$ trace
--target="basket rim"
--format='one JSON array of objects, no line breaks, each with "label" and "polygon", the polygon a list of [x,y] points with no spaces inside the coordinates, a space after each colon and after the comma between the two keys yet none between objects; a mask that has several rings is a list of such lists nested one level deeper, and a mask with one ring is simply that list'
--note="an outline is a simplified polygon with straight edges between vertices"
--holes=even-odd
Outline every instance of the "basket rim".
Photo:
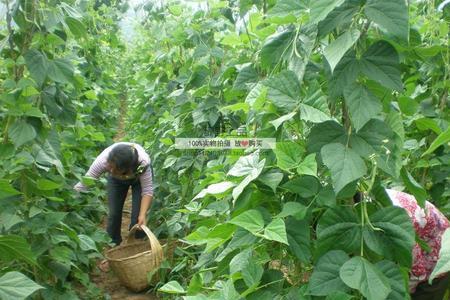
[{"label": "basket rim", "polygon": [[[113,252],[115,252],[124,248],[126,248],[123,246],[131,246],[134,244],[130,244],[121,246],[108,250],[105,254],[105,258],[110,261],[115,261],[119,262],[124,261],[131,259],[133,259],[149,253],[152,253],[152,249],[141,252],[138,253],[133,255],[121,258],[111,258],[109,254]],[[153,254],[155,254],[154,251]]]},{"label": "basket rim", "polygon": [[[145,225],[141,225],[135,224],[131,229],[128,234],[128,238],[124,245],[120,245],[109,250],[105,252],[105,257],[108,261],[115,262],[123,262],[131,259],[135,259],[144,255],[150,254],[151,258],[155,258],[159,261],[163,259],[163,251],[161,246],[159,242],[149,228]],[[133,255],[121,258],[110,258],[109,254],[116,251],[120,251],[121,249],[136,245],[136,244],[144,244],[149,243],[151,249],[141,252],[137,253]],[[134,234],[139,226],[146,234],[149,240],[143,239],[145,240],[139,241],[133,239]]]}]

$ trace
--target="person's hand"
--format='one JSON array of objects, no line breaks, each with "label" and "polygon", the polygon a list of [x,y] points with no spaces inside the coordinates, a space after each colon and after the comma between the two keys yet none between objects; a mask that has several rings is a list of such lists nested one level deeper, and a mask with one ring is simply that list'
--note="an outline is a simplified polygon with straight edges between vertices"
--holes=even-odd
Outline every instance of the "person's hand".
[{"label": "person's hand", "polygon": [[138,216],[138,220],[137,223],[139,226],[144,225],[145,225],[146,221],[146,216],[141,214]]}]

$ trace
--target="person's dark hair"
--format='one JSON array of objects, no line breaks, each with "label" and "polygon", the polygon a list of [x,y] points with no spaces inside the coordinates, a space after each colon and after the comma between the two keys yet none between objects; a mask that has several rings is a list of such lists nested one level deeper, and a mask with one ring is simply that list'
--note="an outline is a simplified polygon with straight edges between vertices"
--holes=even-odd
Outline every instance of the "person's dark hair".
[{"label": "person's dark hair", "polygon": [[107,161],[112,164],[117,168],[119,172],[126,173],[130,171],[133,172],[138,168],[139,163],[139,159],[137,150],[132,145],[126,144],[116,144],[111,150],[108,156]]}]

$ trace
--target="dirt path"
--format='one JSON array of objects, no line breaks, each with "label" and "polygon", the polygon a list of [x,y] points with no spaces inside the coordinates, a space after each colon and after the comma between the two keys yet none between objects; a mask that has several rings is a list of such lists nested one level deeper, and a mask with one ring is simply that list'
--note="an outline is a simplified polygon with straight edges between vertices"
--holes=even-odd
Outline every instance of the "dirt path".
[{"label": "dirt path", "polygon": [[[155,300],[159,299],[156,295],[143,292],[139,293],[135,293],[128,290],[128,289],[121,285],[119,280],[112,271],[107,272],[103,272],[97,267],[90,275],[93,282],[102,290],[110,295],[112,300]],[[122,220],[121,231],[123,240],[125,241],[128,235],[128,230],[130,222],[131,212],[131,193],[129,192],[124,205]],[[127,108],[126,103],[126,99],[122,97],[120,105],[120,116],[118,122],[118,126],[117,133],[114,139],[115,142],[122,141],[125,135],[124,124],[125,126],[125,117]],[[102,223],[101,228],[106,230],[106,216]],[[100,259],[97,263],[97,266],[100,262]]]}]

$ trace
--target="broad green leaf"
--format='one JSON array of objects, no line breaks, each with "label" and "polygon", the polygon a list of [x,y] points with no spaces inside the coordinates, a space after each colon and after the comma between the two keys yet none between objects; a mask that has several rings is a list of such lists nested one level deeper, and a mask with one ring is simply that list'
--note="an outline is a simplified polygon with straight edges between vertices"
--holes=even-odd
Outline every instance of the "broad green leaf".
[{"label": "broad green leaf", "polygon": [[225,192],[236,185],[236,184],[233,183],[229,181],[225,181],[223,182],[217,183],[209,185],[208,187],[204,189],[193,198],[193,200],[205,197],[206,195],[210,194],[212,195],[221,194]]},{"label": "broad green leaf", "polygon": [[334,143],[345,143],[347,139],[346,134],[344,128],[340,124],[335,121],[330,120],[316,125],[312,128],[308,137],[307,148],[309,152],[320,152],[323,146],[327,144]]},{"label": "broad green leaf", "polygon": [[86,91],[84,94],[85,97],[91,100],[97,100],[98,98],[96,92],[93,90],[88,90],[90,91]]},{"label": "broad green leaf", "polygon": [[239,159],[228,173],[229,175],[238,177],[247,175],[233,190],[232,195],[234,200],[236,201],[245,188],[251,181],[255,180],[259,176],[263,169],[265,164],[265,159],[259,161],[259,152],[253,152],[255,153],[239,158]]},{"label": "broad green leaf", "polygon": [[193,275],[189,283],[189,285],[187,289],[187,294],[192,295],[193,295],[197,294],[201,292],[203,288],[202,278],[200,274],[201,273],[197,273]]},{"label": "broad green leaf", "polygon": [[362,257],[357,256],[350,259],[339,269],[340,276],[343,282],[350,287],[358,290],[369,300],[385,300],[391,291],[391,289],[388,278],[380,271],[378,267],[374,265]]},{"label": "broad green leaf", "polygon": [[23,109],[23,115],[28,116],[40,118],[44,118],[44,114],[41,112],[39,108],[35,107],[27,107]]},{"label": "broad green leaf", "polygon": [[404,144],[405,136],[405,130],[402,117],[400,113],[392,110],[388,114],[385,119],[385,122],[400,139],[400,141],[402,145]]},{"label": "broad green leaf", "polygon": [[29,96],[39,95],[39,91],[38,91],[32,86],[28,86],[26,87],[22,90],[22,91],[21,95],[25,97],[31,97]]},{"label": "broad green leaf", "polygon": [[281,0],[277,1],[274,7],[269,11],[269,15],[272,16],[272,15],[285,16],[293,14],[293,15],[298,16],[304,11],[308,9],[307,2],[308,1],[302,0]]},{"label": "broad green leaf", "polygon": [[238,160],[229,171],[227,174],[233,176],[238,177],[259,173],[258,170],[261,167],[259,159],[259,154],[260,153],[256,152],[249,155],[240,157]]},{"label": "broad green leaf", "polygon": [[329,81],[329,88],[331,96],[340,96],[343,92],[346,87],[351,84],[357,79],[360,72],[360,61],[356,57],[355,51],[349,50],[342,58],[339,62],[331,75],[332,75]]},{"label": "broad green leaf", "polygon": [[[382,85],[388,88],[398,91],[402,91],[403,89],[399,64],[399,58],[396,50],[392,45],[385,41],[378,41],[370,46],[368,50],[363,55],[359,62],[361,72],[369,78],[380,83]],[[397,1],[404,1],[402,0],[394,0]]]},{"label": "broad green leaf", "polygon": [[328,295],[325,299],[326,300],[351,300],[355,298],[353,296],[340,291],[338,291]]},{"label": "broad green leaf", "polygon": [[294,71],[300,83],[304,78],[306,68],[309,62],[314,49],[316,45],[317,31],[317,27],[313,24],[309,24],[305,26],[300,26],[298,33],[298,37],[295,42],[296,48],[293,54],[291,50],[291,54],[288,59],[288,70]]},{"label": "broad green leaf", "polygon": [[180,16],[182,14],[183,8],[181,5],[170,5],[168,8],[169,12],[175,16]]},{"label": "broad green leaf", "polygon": [[64,83],[68,83],[72,81],[73,79],[74,68],[70,61],[66,59],[57,58],[52,61],[49,61],[48,76],[51,79],[57,82]]},{"label": "broad green leaf", "polygon": [[306,176],[297,177],[293,179],[282,185],[282,187],[290,191],[299,195],[304,198],[309,198],[314,196],[318,193],[321,186],[320,183],[316,177],[305,175]]},{"label": "broad green leaf", "polygon": [[235,202],[239,197],[247,186],[255,179],[257,178],[259,174],[254,175],[256,176],[250,175],[246,176],[233,190],[232,192],[233,200],[234,200],[233,204],[235,204]]},{"label": "broad green leaf", "polygon": [[324,55],[328,62],[331,68],[332,73],[336,66],[348,50],[353,46],[355,42],[359,39],[360,33],[357,29],[351,29],[346,31],[340,36],[326,47],[324,50]]},{"label": "broad green leaf", "polygon": [[415,243],[415,232],[410,218],[404,209],[399,207],[391,206],[379,210],[370,216],[370,220],[375,228],[380,228],[381,230],[372,232],[383,249],[383,253],[378,253],[387,259],[395,261],[401,265],[410,268],[413,260],[412,254],[412,250]]},{"label": "broad green leaf", "polygon": [[326,113],[319,109],[311,105],[309,105],[304,103],[300,103],[299,105],[300,111],[300,118],[303,120],[315,123],[319,123],[324,122],[331,119]]},{"label": "broad green leaf", "polygon": [[399,96],[398,99],[399,106],[402,113],[407,115],[410,116],[414,115],[418,110],[419,109],[419,105],[416,100],[413,99],[409,97],[403,96]]},{"label": "broad green leaf", "polygon": [[321,21],[327,17],[327,16],[331,11],[345,2],[345,0],[314,0],[316,1],[311,1],[311,18],[314,23],[317,23]]},{"label": "broad green leaf", "polygon": [[334,207],[336,204],[336,196],[331,185],[328,185],[321,189],[317,196],[316,203],[319,205],[329,207]]},{"label": "broad green leaf", "polygon": [[247,265],[241,272],[243,278],[245,283],[249,288],[256,287],[258,286],[261,280],[264,270],[261,264],[254,260],[256,259],[251,259]]},{"label": "broad green leaf", "polygon": [[403,144],[400,137],[392,131],[392,129],[388,127],[386,123],[377,119],[372,119],[364,125],[357,133],[350,136],[350,146],[361,156],[370,160],[373,154],[376,154],[375,159],[379,168],[392,176],[397,177],[399,176],[402,163],[401,151],[402,151]]},{"label": "broad green leaf", "polygon": [[285,122],[290,120],[298,113],[295,111],[280,117],[270,122],[275,128],[275,130],[277,130],[281,124],[282,125]]},{"label": "broad green leaf", "polygon": [[289,170],[295,168],[299,166],[302,159],[302,155],[304,152],[304,148],[295,142],[288,141],[284,142],[280,142],[276,143],[276,147],[274,151],[277,158],[277,166],[284,170]]},{"label": "broad green leaf", "polygon": [[60,6],[65,12],[68,16],[79,19],[83,17],[81,12],[75,7],[68,4],[64,2],[63,1],[60,5]]},{"label": "broad green leaf", "polygon": [[295,33],[291,30],[287,30],[282,32],[274,34],[266,39],[260,53],[261,61],[261,66],[266,69],[268,69],[280,62],[283,58],[285,56],[289,53],[289,49],[292,43]]},{"label": "broad green leaf", "polygon": [[18,195],[22,193],[21,192],[15,189],[7,180],[1,179],[0,180],[0,199],[6,198],[12,196]]},{"label": "broad green leaf", "polygon": [[37,185],[38,189],[43,190],[53,190],[57,189],[61,187],[61,184],[47,179],[38,179],[37,181]]},{"label": "broad green leaf", "polygon": [[346,0],[343,4],[336,8],[328,14],[326,18],[318,24],[319,32],[319,36],[322,37],[337,28],[351,23],[353,17],[359,10],[361,4],[361,0]]},{"label": "broad green leaf", "polygon": [[289,248],[292,252],[301,262],[306,263],[310,263],[311,253],[311,243],[310,230],[309,223],[304,220],[297,220],[291,216],[286,219],[286,230]]},{"label": "broad green leaf", "polygon": [[74,260],[76,260],[76,258],[75,254],[71,248],[64,246],[59,246],[51,248],[50,252],[51,258],[60,262],[64,264],[71,265]]},{"label": "broad green leaf", "polygon": [[404,41],[408,41],[409,27],[409,16],[407,4],[404,0],[368,0],[365,6],[365,13],[370,20],[374,22],[378,25],[386,32]]},{"label": "broad green leaf", "polygon": [[238,300],[242,299],[242,298],[238,292],[236,290],[233,283],[233,279],[230,278],[230,279],[223,284],[221,285],[220,290],[218,295],[217,300],[221,299],[232,300]]},{"label": "broad green leaf", "polygon": [[352,123],[357,131],[361,129],[368,121],[376,116],[380,113],[382,109],[382,105],[375,95],[374,95],[365,87],[359,84],[353,84],[348,86],[344,91],[345,100],[349,110],[350,116]]},{"label": "broad green leaf", "polygon": [[280,218],[281,218],[289,216],[293,216],[294,217],[298,220],[304,219],[306,215],[307,211],[307,207],[300,203],[296,202],[287,202],[283,204],[283,206],[282,211],[276,216]]},{"label": "broad green leaf", "polygon": [[312,274],[309,281],[309,294],[316,296],[326,296],[338,291],[346,292],[350,289],[344,284],[339,275],[339,271],[342,266],[345,262],[349,260],[349,256],[345,252],[341,250],[333,250],[328,252],[324,255],[320,257],[315,266]]},{"label": "broad green leaf", "polygon": [[323,214],[318,223],[317,228],[317,244],[318,252],[322,254],[333,249],[340,249],[349,252],[355,252],[359,250],[361,238],[361,226],[354,212],[350,208],[336,206],[338,207],[330,208]]},{"label": "broad green leaf", "polygon": [[422,157],[426,155],[430,154],[436,150],[440,146],[450,142],[450,126],[446,131],[441,133],[432,143],[428,149],[422,154]]},{"label": "broad green leaf", "polygon": [[0,230],[5,230],[3,231],[7,232],[14,226],[20,223],[24,222],[24,219],[16,214],[3,211],[5,212],[0,213]]},{"label": "broad green leaf", "polygon": [[271,78],[265,80],[263,84],[268,87],[267,98],[277,107],[287,112],[291,112],[295,107],[299,105],[300,89],[300,84],[297,77],[294,72],[285,70]]},{"label": "broad green leaf", "polygon": [[31,49],[26,52],[24,56],[28,70],[30,73],[33,79],[37,82],[39,86],[44,82],[47,75],[47,71],[49,66],[48,59],[39,51],[35,49]]},{"label": "broad green leaf", "polygon": [[0,235],[0,259],[3,261],[10,262],[14,260],[19,260],[24,261],[35,266],[36,262],[36,258],[31,250],[30,246],[24,238],[20,236],[16,235]]},{"label": "broad green leaf", "polygon": [[199,245],[207,243],[209,231],[208,227],[202,226],[192,232],[183,239],[186,241],[187,241],[187,243],[195,245]]},{"label": "broad green leaf", "polygon": [[250,108],[248,104],[244,102],[245,103],[238,103],[222,107],[220,109],[221,112],[226,112],[224,113],[240,111],[241,110],[245,112],[247,114]]},{"label": "broad green leaf", "polygon": [[252,252],[251,248],[248,248],[236,254],[231,260],[229,264],[230,273],[231,275],[241,271],[245,268],[246,268],[249,263],[249,262],[252,257]]},{"label": "broad green leaf", "polygon": [[170,155],[168,155],[164,161],[162,168],[164,169],[166,168],[170,168],[172,166],[177,162],[178,158],[178,157]]},{"label": "broad green leaf", "polygon": [[273,191],[275,193],[278,186],[282,180],[284,175],[282,173],[275,170],[271,170],[271,171],[265,173],[259,176],[258,179],[260,181],[271,188]]},{"label": "broad green leaf", "polygon": [[231,238],[236,231],[236,226],[226,223],[222,223],[224,224],[219,224],[214,227],[206,236],[207,240],[207,245],[204,251],[209,252],[215,249],[223,244]]},{"label": "broad green leaf", "polygon": [[242,42],[240,36],[234,32],[232,32],[228,34],[224,36],[225,37],[221,40],[221,44],[222,44],[226,46],[234,47],[242,44]]},{"label": "broad green leaf", "polygon": [[229,248],[236,249],[242,247],[248,246],[254,244],[257,238],[249,232],[246,230],[242,228],[237,228],[232,238],[232,239],[228,245]]},{"label": "broad green leaf", "polygon": [[38,290],[44,288],[33,281],[23,274],[19,272],[13,271],[14,272],[9,272],[0,277],[0,299],[9,299],[20,300],[25,299],[31,295]]},{"label": "broad green leaf", "polygon": [[79,241],[79,245],[81,249],[81,250],[86,251],[95,250],[93,251],[98,251],[94,240],[90,237],[84,234],[80,234],[78,235]]},{"label": "broad green leaf", "polygon": [[272,220],[272,222],[268,224],[264,231],[264,237],[267,239],[277,241],[286,244],[288,244],[285,222],[280,218],[276,218]]},{"label": "broad green leaf", "polygon": [[391,300],[401,300],[408,299],[409,293],[407,289],[407,279],[403,275],[399,267],[393,261],[384,260],[375,264],[378,269],[387,277],[392,290],[386,299]]},{"label": "broad green leaf", "polygon": [[330,169],[332,179],[335,192],[337,193],[343,189],[348,184],[360,178],[365,175],[367,170],[363,160],[361,158],[355,151],[338,143],[332,143],[324,146],[321,151],[321,155],[325,165]]},{"label": "broad green leaf", "polygon": [[17,148],[28,142],[32,140],[36,137],[36,131],[34,127],[26,122],[18,120],[18,121],[14,122],[8,129],[8,133],[10,138],[14,144]]},{"label": "broad green leaf", "polygon": [[428,58],[433,57],[444,51],[446,51],[446,49],[444,45],[436,45],[436,44],[429,47],[427,47],[424,45],[416,46],[414,49],[415,52],[420,56],[424,58]]},{"label": "broad green leaf", "polygon": [[441,238],[441,248],[439,254],[439,258],[430,276],[428,281],[431,286],[433,279],[440,275],[450,271],[450,228],[447,228]]},{"label": "broad green leaf", "polygon": [[233,88],[235,89],[242,90],[247,90],[249,86],[249,85],[253,85],[257,83],[258,81],[258,74],[255,69],[252,65],[247,65],[240,70],[236,79],[234,82]]},{"label": "broad green leaf", "polygon": [[247,211],[246,211],[230,220],[229,223],[234,224],[243,228],[253,233],[257,233],[261,231],[264,227],[264,221],[262,216],[260,212],[256,210],[252,209]]},{"label": "broad green leaf", "polygon": [[[0,159],[7,159],[12,157],[15,153],[15,147],[10,143],[4,143],[0,144]],[[1,183],[1,179],[0,181]]]},{"label": "broad green leaf", "polygon": [[72,34],[77,38],[84,37],[86,37],[87,33],[87,31],[83,23],[75,18],[71,17],[66,17],[65,20],[65,22],[67,25]]},{"label": "broad green leaf", "polygon": [[418,129],[422,131],[431,130],[434,132],[438,135],[442,133],[442,130],[437,123],[435,119],[427,118],[422,118],[414,120],[414,121]]},{"label": "broad green leaf", "polygon": [[86,176],[82,176],[81,181],[85,186],[90,187],[95,186],[95,185],[97,181],[97,179],[92,177]]},{"label": "broad green leaf", "polygon": [[180,284],[176,281],[170,281],[158,289],[159,292],[167,293],[172,294],[182,294],[186,293],[186,292]]},{"label": "broad green leaf", "polygon": [[187,85],[186,88],[190,89],[195,88],[199,88],[204,85],[205,81],[207,80],[210,75],[210,70],[207,65],[200,64],[193,67],[193,72],[192,72]]},{"label": "broad green leaf", "polygon": [[306,96],[299,105],[300,109],[300,119],[310,122],[315,123],[321,123],[326,121],[331,120],[331,116],[326,95],[319,89],[315,91],[308,91]]},{"label": "broad green leaf", "polygon": [[420,207],[424,208],[425,207],[425,203],[428,197],[426,191],[411,175],[405,168],[402,168],[401,173],[400,171],[402,180],[406,187],[408,191],[412,193],[420,206]]},{"label": "broad green leaf", "polygon": [[261,108],[264,104],[266,100],[267,92],[268,88],[264,86],[260,83],[258,83],[248,94],[246,98],[245,103],[247,103],[253,108],[257,110]]},{"label": "broad green leaf", "polygon": [[308,175],[316,177],[317,175],[317,168],[316,155],[317,154],[314,153],[307,155],[300,164],[297,169],[297,173],[300,175]]}]

